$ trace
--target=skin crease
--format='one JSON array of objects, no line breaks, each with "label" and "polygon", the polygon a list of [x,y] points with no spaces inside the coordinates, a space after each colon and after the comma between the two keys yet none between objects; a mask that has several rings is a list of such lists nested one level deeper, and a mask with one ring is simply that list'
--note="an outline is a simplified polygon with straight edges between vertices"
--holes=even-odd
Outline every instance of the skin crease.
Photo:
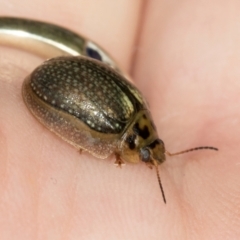
[{"label": "skin crease", "polygon": [[201,145],[211,145],[219,148],[220,152],[208,151],[198,151],[170,158],[160,166],[160,173],[167,201],[164,206],[154,170],[150,170],[143,164],[132,165],[127,163],[121,170],[113,165],[114,159],[104,160],[96,159],[87,154],[81,154],[37,123],[27,110],[21,98],[21,84],[25,76],[43,60],[23,52],[8,48],[1,48],[0,61],[0,202],[0,231],[1,239],[72,239],[123,239],[127,240],[164,239],[240,239],[240,159],[238,155],[240,118],[238,105],[240,88],[239,83],[240,73],[239,69],[240,53],[239,41],[240,33],[238,24],[240,4],[237,0],[227,1],[133,1],[88,1],[11,1],[1,1],[0,15],[20,16],[53,22],[72,29],[93,39],[110,52],[126,70],[131,70],[134,81],[146,97],[151,107],[151,111],[161,139],[165,142],[168,151],[173,152]]}]

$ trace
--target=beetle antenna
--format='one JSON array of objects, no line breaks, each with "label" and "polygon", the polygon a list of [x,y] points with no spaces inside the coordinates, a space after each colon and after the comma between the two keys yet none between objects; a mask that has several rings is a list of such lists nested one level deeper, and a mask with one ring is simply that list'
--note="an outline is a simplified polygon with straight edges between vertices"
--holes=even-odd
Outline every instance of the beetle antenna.
[{"label": "beetle antenna", "polygon": [[156,168],[156,171],[159,185],[162,195],[164,203],[166,204],[166,200],[164,192],[161,181],[159,172],[158,165],[156,164],[154,164]]},{"label": "beetle antenna", "polygon": [[205,149],[218,151],[218,148],[213,147],[209,146],[204,146],[200,147],[197,147],[193,148],[178,152],[174,153],[171,153],[167,151],[165,152],[168,156],[172,156],[181,154],[197,150],[205,150]]}]

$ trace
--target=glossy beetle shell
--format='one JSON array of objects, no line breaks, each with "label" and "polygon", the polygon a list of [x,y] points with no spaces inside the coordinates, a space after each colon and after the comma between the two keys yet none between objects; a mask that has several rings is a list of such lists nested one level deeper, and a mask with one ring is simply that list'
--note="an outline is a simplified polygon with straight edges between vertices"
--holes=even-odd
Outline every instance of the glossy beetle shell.
[{"label": "glossy beetle shell", "polygon": [[157,150],[157,159],[161,162],[165,160],[163,143],[159,140],[149,112],[140,92],[128,81],[121,75],[106,65],[96,60],[83,57],[59,57],[47,61],[33,71],[33,73],[25,79],[23,86],[23,97],[27,106],[36,118],[45,126],[65,140],[79,149],[86,150],[98,158],[105,158],[113,154],[125,161],[132,162],[139,162],[142,157],[141,154],[146,154],[141,150],[146,147],[150,147],[151,155],[154,156],[153,149]]}]

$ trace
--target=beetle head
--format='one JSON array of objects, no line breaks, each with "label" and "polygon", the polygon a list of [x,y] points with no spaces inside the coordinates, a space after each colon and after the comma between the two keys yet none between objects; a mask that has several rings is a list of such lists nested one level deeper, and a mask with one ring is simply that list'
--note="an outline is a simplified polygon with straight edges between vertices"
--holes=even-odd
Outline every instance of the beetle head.
[{"label": "beetle head", "polygon": [[148,164],[153,165],[158,165],[162,163],[166,160],[165,155],[165,149],[163,141],[159,139],[157,139],[148,145],[141,148],[140,149],[139,156],[141,160],[142,161]]}]

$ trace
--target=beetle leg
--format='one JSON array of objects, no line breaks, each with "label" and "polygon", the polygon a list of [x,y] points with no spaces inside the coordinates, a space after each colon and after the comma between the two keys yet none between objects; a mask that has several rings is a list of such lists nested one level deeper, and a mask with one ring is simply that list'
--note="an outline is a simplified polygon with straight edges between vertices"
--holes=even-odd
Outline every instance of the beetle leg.
[{"label": "beetle leg", "polygon": [[80,155],[81,154],[85,151],[81,148],[79,150]]},{"label": "beetle leg", "polygon": [[116,159],[114,164],[118,166],[116,167],[120,167],[121,168],[124,164],[125,166],[125,163],[120,157],[118,154],[115,154]]}]

